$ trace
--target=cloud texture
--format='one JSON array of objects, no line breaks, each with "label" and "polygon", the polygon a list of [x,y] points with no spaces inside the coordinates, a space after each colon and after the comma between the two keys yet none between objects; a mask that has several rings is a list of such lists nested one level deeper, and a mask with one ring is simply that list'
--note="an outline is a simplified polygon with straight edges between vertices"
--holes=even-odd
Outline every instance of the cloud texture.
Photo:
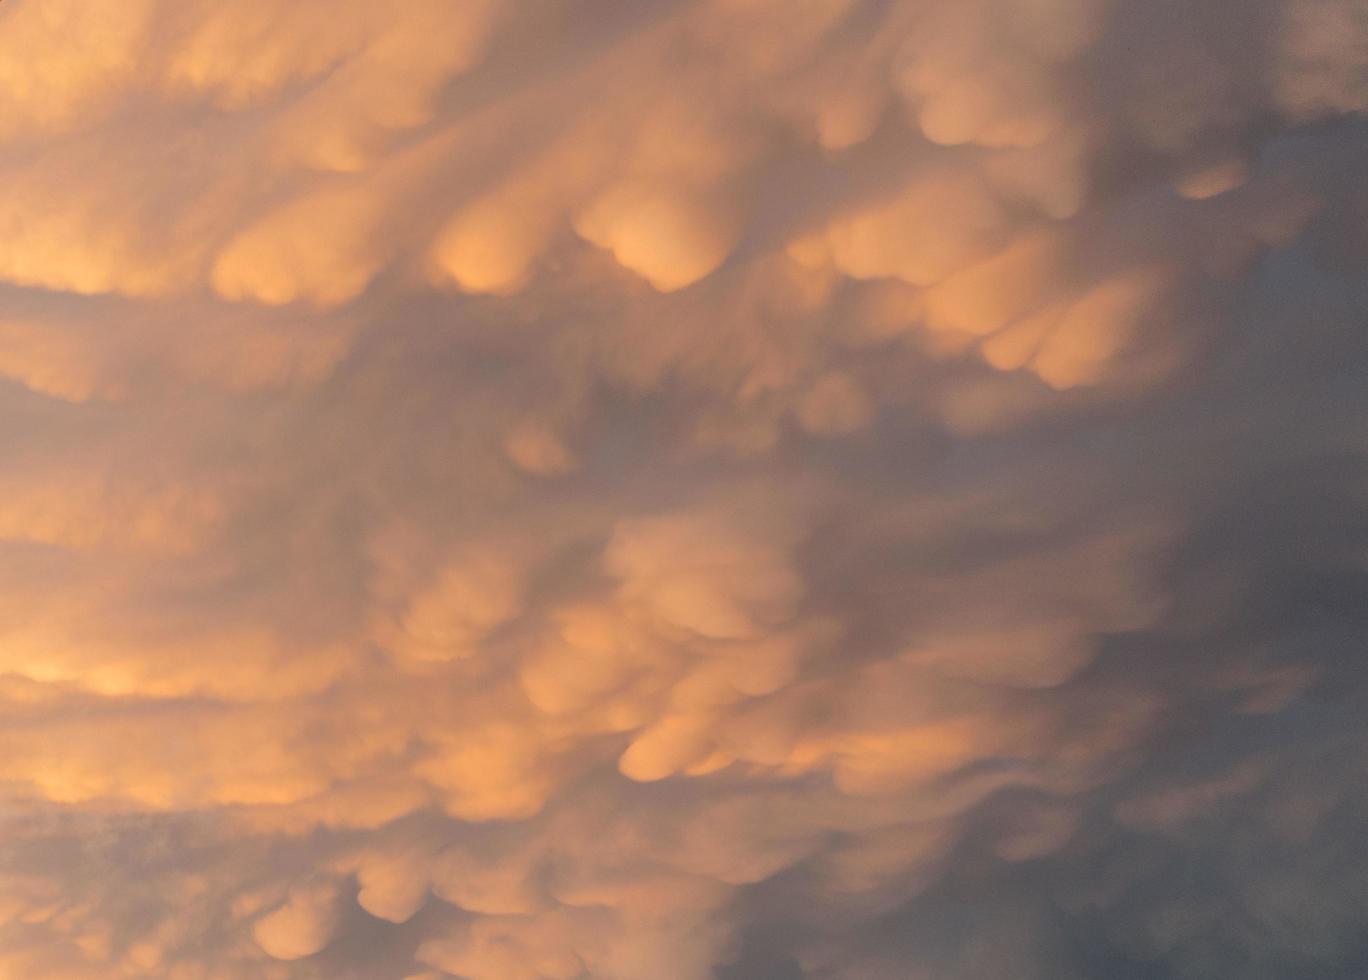
[{"label": "cloud texture", "polygon": [[1368,16],[1360,0],[246,0],[6,0],[0,7],[0,980],[1013,980],[1346,977],[1368,972],[1368,859],[1362,852],[1368,683]]}]

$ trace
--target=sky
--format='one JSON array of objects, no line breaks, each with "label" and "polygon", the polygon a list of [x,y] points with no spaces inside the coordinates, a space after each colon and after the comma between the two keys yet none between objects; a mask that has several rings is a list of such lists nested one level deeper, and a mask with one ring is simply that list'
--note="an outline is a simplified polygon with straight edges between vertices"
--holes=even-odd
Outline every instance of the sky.
[{"label": "sky", "polygon": [[1368,968],[1368,6],[1357,0],[4,0],[0,5],[0,980],[1352,980]]}]

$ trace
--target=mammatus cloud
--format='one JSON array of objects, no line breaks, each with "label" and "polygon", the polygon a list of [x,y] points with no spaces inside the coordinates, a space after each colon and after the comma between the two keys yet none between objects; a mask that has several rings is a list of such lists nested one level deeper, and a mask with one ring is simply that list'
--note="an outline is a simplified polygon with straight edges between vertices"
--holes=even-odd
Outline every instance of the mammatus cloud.
[{"label": "mammatus cloud", "polygon": [[1357,0],[571,0],[559,3],[8,0],[0,5],[0,980],[966,980],[1345,977],[1368,971],[1368,866],[1358,848],[1364,806],[1368,384],[1368,17]]}]

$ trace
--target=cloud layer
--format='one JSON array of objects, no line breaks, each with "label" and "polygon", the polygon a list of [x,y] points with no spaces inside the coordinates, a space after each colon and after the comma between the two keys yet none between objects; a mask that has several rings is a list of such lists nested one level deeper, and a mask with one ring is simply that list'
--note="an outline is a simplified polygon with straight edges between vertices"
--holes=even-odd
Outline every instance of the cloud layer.
[{"label": "cloud layer", "polygon": [[1360,852],[1368,684],[1360,654],[1368,616],[1368,17],[1356,0],[419,0],[389,5],[347,0],[9,0],[0,6],[0,980],[968,980],[1343,977],[1368,970],[1368,861]]}]

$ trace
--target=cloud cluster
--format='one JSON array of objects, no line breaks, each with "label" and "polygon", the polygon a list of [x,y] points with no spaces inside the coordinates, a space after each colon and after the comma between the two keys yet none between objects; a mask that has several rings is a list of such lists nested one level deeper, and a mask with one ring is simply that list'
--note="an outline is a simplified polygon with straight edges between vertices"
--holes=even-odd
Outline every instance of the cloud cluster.
[{"label": "cloud cluster", "polygon": [[1368,20],[1357,0],[419,0],[389,5],[347,0],[10,0],[0,5],[0,978],[58,980],[944,980],[1345,976],[1367,970],[1368,866],[1359,852],[1366,685],[1358,649],[1367,621],[1368,365]]}]

